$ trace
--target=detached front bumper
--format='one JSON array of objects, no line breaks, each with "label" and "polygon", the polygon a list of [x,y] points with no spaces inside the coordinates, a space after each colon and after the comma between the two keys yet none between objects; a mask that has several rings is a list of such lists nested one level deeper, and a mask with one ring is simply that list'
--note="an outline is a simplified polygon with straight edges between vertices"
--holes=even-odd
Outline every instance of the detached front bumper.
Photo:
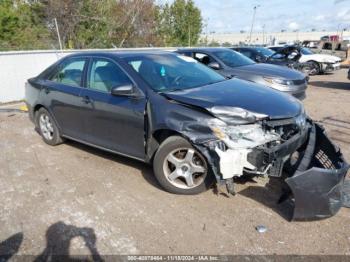
[{"label": "detached front bumper", "polygon": [[343,202],[343,191],[344,179],[349,168],[349,166],[345,161],[341,152],[338,147],[334,145],[326,135],[323,128],[317,124],[313,124],[309,136],[306,149],[294,175],[284,180],[290,188],[294,205],[293,220],[305,220],[326,218],[332,216],[337,213],[342,206]]}]

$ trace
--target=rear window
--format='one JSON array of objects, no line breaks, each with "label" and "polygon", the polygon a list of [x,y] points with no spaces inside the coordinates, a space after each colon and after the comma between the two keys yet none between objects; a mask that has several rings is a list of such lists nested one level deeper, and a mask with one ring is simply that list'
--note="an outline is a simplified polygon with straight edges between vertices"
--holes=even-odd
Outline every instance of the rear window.
[{"label": "rear window", "polygon": [[61,83],[66,85],[75,86],[81,86],[82,84],[83,71],[85,66],[86,60],[85,58],[78,58],[74,59],[70,59],[65,61],[59,65],[53,73],[53,75],[48,79],[54,82]]},{"label": "rear window", "polygon": [[225,50],[221,51],[217,51],[213,53],[225,64],[230,67],[237,67],[244,66],[248,65],[255,64],[255,62],[249,58],[239,53],[232,50]]}]

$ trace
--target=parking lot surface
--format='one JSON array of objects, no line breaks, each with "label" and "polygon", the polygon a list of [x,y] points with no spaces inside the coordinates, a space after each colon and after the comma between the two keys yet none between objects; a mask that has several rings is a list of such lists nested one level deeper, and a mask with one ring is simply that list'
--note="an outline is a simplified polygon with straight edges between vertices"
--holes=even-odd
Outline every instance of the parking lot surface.
[{"label": "parking lot surface", "polygon": [[[55,147],[46,146],[34,129],[26,113],[10,112],[1,112],[0,120],[0,248],[11,249],[18,254],[27,254],[44,257],[50,254],[93,254],[97,255],[116,254],[316,254],[350,254],[350,210],[344,208],[335,216],[325,220],[309,222],[288,222],[283,212],[276,203],[279,195],[277,191],[264,186],[266,179],[257,179],[237,186],[238,195],[229,198],[212,190],[196,196],[185,196],[169,194],[160,188],[153,176],[151,167],[140,162],[116,155],[111,154],[70,141]],[[309,115],[324,125],[333,141],[341,147],[346,159],[350,162],[350,82],[346,77],[345,69],[332,74],[311,77],[310,84],[304,104]],[[260,233],[254,228],[259,225],[267,226],[266,233]]]}]

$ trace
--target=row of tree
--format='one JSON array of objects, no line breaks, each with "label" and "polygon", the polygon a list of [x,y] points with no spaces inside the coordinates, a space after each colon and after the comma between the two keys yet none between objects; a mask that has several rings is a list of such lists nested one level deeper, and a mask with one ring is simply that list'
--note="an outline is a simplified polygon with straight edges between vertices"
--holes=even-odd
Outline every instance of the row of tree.
[{"label": "row of tree", "polygon": [[180,46],[197,45],[202,29],[202,20],[201,13],[192,0],[174,0],[171,4],[157,5],[154,0],[0,0],[0,50],[22,50],[59,48],[59,41],[55,21],[57,23],[63,48],[73,48],[77,49],[90,48],[135,47],[168,46]]}]

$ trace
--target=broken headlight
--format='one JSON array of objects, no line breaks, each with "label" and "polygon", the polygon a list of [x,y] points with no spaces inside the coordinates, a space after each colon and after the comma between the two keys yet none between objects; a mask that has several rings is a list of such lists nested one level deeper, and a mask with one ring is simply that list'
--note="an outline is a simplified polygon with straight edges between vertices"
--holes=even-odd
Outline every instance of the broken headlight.
[{"label": "broken headlight", "polygon": [[307,117],[305,112],[303,109],[303,112],[295,118],[295,122],[296,124],[299,128],[301,130],[305,129],[305,128],[307,125]]},{"label": "broken headlight", "polygon": [[228,147],[233,149],[244,148],[253,148],[260,145],[273,141],[280,139],[280,135],[273,131],[265,131],[260,124],[236,125],[229,125],[217,119],[208,124],[214,134],[217,138],[225,143]]}]

